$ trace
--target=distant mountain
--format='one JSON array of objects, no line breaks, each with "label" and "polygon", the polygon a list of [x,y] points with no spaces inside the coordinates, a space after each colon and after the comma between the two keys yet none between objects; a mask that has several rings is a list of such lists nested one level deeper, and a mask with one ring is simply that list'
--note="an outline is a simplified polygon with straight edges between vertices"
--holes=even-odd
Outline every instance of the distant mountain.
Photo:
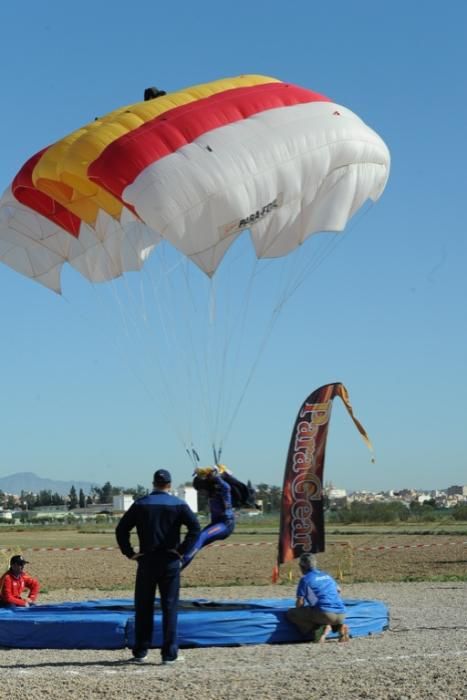
[{"label": "distant mountain", "polygon": [[50,491],[63,496],[68,495],[73,484],[78,494],[81,488],[86,495],[90,493],[93,486],[97,485],[96,483],[73,480],[69,481],[54,480],[40,477],[31,472],[21,472],[0,478],[0,490],[6,493],[18,495],[23,491],[27,492],[38,493],[41,491]]}]

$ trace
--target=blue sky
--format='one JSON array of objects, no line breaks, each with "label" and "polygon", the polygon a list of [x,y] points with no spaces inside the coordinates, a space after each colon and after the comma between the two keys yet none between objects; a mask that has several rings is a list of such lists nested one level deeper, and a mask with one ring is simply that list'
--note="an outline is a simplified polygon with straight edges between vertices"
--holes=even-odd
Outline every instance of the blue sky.
[{"label": "blue sky", "polygon": [[[261,2],[161,4],[143,0],[130,6],[122,2],[84,2],[29,2],[4,7],[1,55],[3,69],[0,186],[4,190],[28,156],[79,126],[123,104],[140,101],[145,87],[154,84],[168,91],[226,76],[248,73],[271,75],[321,92],[356,112],[385,139],[391,152],[393,170],[382,198],[358,215],[282,311],[261,356],[224,447],[222,459],[241,478],[281,485],[291,429],[300,403],[312,390],[333,380],[346,384],[357,416],[366,427],[375,446],[375,465],[343,407],[336,400],[328,439],[325,480],[346,489],[439,488],[467,481],[466,431],[467,359],[467,249],[465,216],[467,139],[465,135],[467,42],[467,5],[461,0],[445,3],[369,2]],[[49,478],[148,485],[155,466],[170,467],[177,483],[189,479],[192,467],[177,436],[180,427],[194,426],[193,443],[205,464],[213,459],[201,436],[203,422],[200,396],[184,391],[180,367],[191,372],[195,350],[187,341],[175,341],[174,351],[164,349],[154,305],[165,304],[165,296],[145,297],[147,323],[131,305],[141,280],[96,288],[64,269],[62,298],[0,265],[0,289],[2,390],[0,400],[0,476],[27,470]],[[242,331],[247,352],[259,318],[270,295],[264,289],[251,301],[254,313],[251,330]],[[152,261],[141,278],[151,287],[157,277],[158,265]],[[204,342],[209,352],[225,330],[220,323]],[[225,272],[225,288],[236,295],[237,277]],[[173,392],[177,412],[171,414],[168,397]],[[249,374],[241,354],[243,379]]]}]

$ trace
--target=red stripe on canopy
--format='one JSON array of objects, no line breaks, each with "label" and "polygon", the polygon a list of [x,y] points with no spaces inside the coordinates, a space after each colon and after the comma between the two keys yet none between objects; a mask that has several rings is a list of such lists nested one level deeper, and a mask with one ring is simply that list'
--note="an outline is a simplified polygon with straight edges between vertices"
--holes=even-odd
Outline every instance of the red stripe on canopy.
[{"label": "red stripe on canopy", "polygon": [[36,164],[47,149],[47,147],[30,158],[22,167],[14,179],[12,185],[12,191],[15,197],[18,201],[51,221],[75,237],[79,236],[81,220],[74,214],[68,210],[48,195],[38,190],[33,183],[32,176],[33,171]]},{"label": "red stripe on canopy", "polygon": [[318,101],[331,101],[327,97],[300,87],[279,82],[228,90],[167,111],[136,129],[115,140],[102,153],[88,168],[88,177],[120,199],[125,188],[134,181],[141,171],[151,164],[192,142],[206,132],[241,120],[271,109]]}]

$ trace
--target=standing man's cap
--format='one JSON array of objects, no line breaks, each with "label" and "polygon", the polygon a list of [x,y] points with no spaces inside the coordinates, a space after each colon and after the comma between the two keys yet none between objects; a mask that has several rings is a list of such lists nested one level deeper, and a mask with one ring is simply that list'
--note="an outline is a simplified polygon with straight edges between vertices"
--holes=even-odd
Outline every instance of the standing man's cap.
[{"label": "standing man's cap", "polygon": [[154,472],[154,483],[164,484],[168,484],[172,482],[171,476],[169,471],[164,469],[160,469]]},{"label": "standing man's cap", "polygon": [[10,560],[10,567],[14,564],[18,564],[22,566],[29,563],[29,562],[24,559],[21,555],[14,555]]}]

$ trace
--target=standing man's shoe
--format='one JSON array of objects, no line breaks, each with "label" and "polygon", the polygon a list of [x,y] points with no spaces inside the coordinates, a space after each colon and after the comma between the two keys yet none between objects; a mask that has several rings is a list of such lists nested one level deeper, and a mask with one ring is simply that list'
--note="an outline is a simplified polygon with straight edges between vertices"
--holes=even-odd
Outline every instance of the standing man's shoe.
[{"label": "standing man's shoe", "polygon": [[176,663],[183,662],[185,661],[185,657],[183,655],[179,655],[174,659],[163,659],[162,662],[163,665],[172,665]]}]

